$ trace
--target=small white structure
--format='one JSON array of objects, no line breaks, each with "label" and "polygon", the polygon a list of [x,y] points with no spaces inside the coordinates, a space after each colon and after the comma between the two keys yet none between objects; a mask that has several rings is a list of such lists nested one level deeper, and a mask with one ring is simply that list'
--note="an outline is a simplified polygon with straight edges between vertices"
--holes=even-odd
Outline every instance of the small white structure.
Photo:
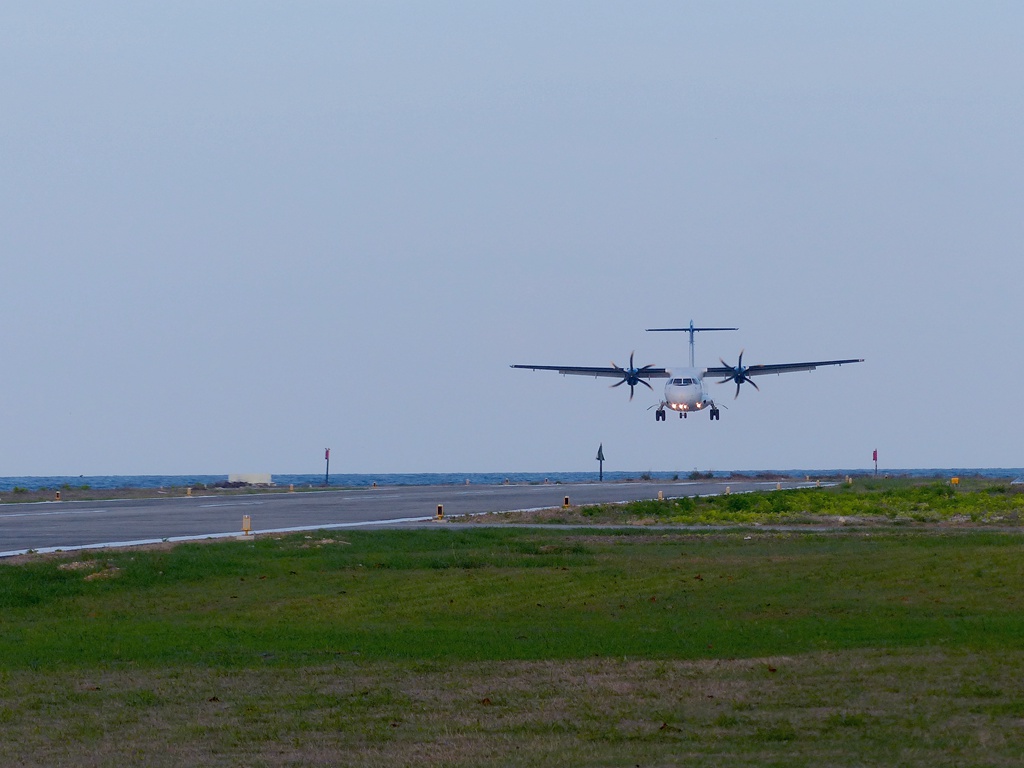
[{"label": "small white structure", "polygon": [[253,474],[229,474],[228,483],[243,483],[251,485],[261,485],[268,486],[273,485],[271,474]]}]

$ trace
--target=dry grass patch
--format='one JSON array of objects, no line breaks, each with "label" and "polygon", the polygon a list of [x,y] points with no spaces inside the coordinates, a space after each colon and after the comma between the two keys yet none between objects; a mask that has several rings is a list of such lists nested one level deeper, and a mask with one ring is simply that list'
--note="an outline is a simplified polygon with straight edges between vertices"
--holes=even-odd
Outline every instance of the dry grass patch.
[{"label": "dry grass patch", "polygon": [[1024,750],[1024,701],[1016,685],[1024,668],[1024,652],[991,657],[936,651],[862,651],[739,660],[671,661],[594,660],[448,664],[343,662],[320,668],[219,671],[190,669],[47,674],[7,673],[2,677],[0,762],[6,765],[234,765],[259,766],[330,765],[370,766],[587,765],[951,765],[956,764],[1017,765]]}]

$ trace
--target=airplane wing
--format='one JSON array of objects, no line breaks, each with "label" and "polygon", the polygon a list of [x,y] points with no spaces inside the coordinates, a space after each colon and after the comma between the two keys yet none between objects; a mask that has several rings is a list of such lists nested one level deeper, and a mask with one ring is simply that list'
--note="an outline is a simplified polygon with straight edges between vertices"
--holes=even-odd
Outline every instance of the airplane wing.
[{"label": "airplane wing", "polygon": [[626,369],[611,367],[565,366],[523,365],[514,364],[509,367],[513,368],[535,370],[546,370],[555,371],[564,375],[582,375],[598,377],[610,377],[621,378],[626,374],[632,372],[637,378],[644,379],[669,378],[669,373],[667,369],[646,366],[640,369]]},{"label": "airplane wing", "polygon": [[631,353],[628,368],[619,367],[613,362],[610,367],[566,366],[511,365],[512,368],[555,371],[564,375],[582,375],[598,377],[612,377],[620,379],[611,387],[618,387],[624,384],[629,386],[630,392],[630,400],[633,399],[635,386],[640,384],[650,389],[654,389],[646,379],[666,378],[670,375],[667,369],[646,365],[636,369]]},{"label": "airplane wing", "polygon": [[[750,376],[806,371],[814,371],[817,367],[830,366],[837,366],[862,362],[864,359],[845,359],[841,360],[818,361],[795,363],[751,365],[743,369],[743,375]],[[720,376],[732,378],[738,373],[736,368],[725,366],[710,367],[705,370],[704,375],[709,377]]]}]

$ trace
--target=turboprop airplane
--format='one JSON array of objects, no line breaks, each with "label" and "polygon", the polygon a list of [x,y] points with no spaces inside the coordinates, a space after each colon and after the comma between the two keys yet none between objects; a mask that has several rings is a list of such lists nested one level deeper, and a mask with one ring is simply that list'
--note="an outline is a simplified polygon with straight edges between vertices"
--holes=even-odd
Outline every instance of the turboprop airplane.
[{"label": "turboprop airplane", "polygon": [[631,352],[628,367],[624,368],[612,363],[610,367],[522,365],[514,364],[512,368],[536,370],[552,370],[565,375],[580,375],[619,378],[611,387],[629,386],[632,401],[635,387],[640,384],[653,390],[648,379],[666,379],[663,398],[655,410],[656,421],[665,421],[668,410],[677,412],[682,419],[692,412],[708,411],[711,420],[720,420],[720,409],[706,387],[705,378],[723,377],[718,383],[734,382],[736,386],[734,399],[738,397],[742,384],[748,383],[760,391],[752,376],[814,370],[818,367],[842,365],[863,362],[863,359],[851,359],[743,366],[743,350],[740,351],[737,366],[731,366],[720,358],[721,367],[696,368],[694,361],[694,339],[696,333],[711,331],[733,331],[739,328],[707,327],[695,327],[692,320],[687,328],[648,328],[648,332],[684,332],[689,334],[689,365],[664,368],[647,365],[637,368]]}]

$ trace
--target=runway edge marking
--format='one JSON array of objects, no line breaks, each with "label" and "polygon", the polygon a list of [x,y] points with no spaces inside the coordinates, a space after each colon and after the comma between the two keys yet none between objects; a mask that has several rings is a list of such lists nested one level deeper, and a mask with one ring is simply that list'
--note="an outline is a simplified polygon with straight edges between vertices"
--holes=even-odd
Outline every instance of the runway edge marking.
[{"label": "runway edge marking", "polygon": [[[48,554],[99,549],[111,549],[167,543],[177,543],[237,537],[243,534],[239,531],[226,532],[113,542],[23,549],[0,552],[0,558],[11,557],[29,554]],[[315,530],[326,530],[416,522],[434,521],[435,516],[421,516],[423,517],[404,518],[346,523],[327,524],[258,530],[252,532],[252,536],[279,533],[292,533]]]}]

